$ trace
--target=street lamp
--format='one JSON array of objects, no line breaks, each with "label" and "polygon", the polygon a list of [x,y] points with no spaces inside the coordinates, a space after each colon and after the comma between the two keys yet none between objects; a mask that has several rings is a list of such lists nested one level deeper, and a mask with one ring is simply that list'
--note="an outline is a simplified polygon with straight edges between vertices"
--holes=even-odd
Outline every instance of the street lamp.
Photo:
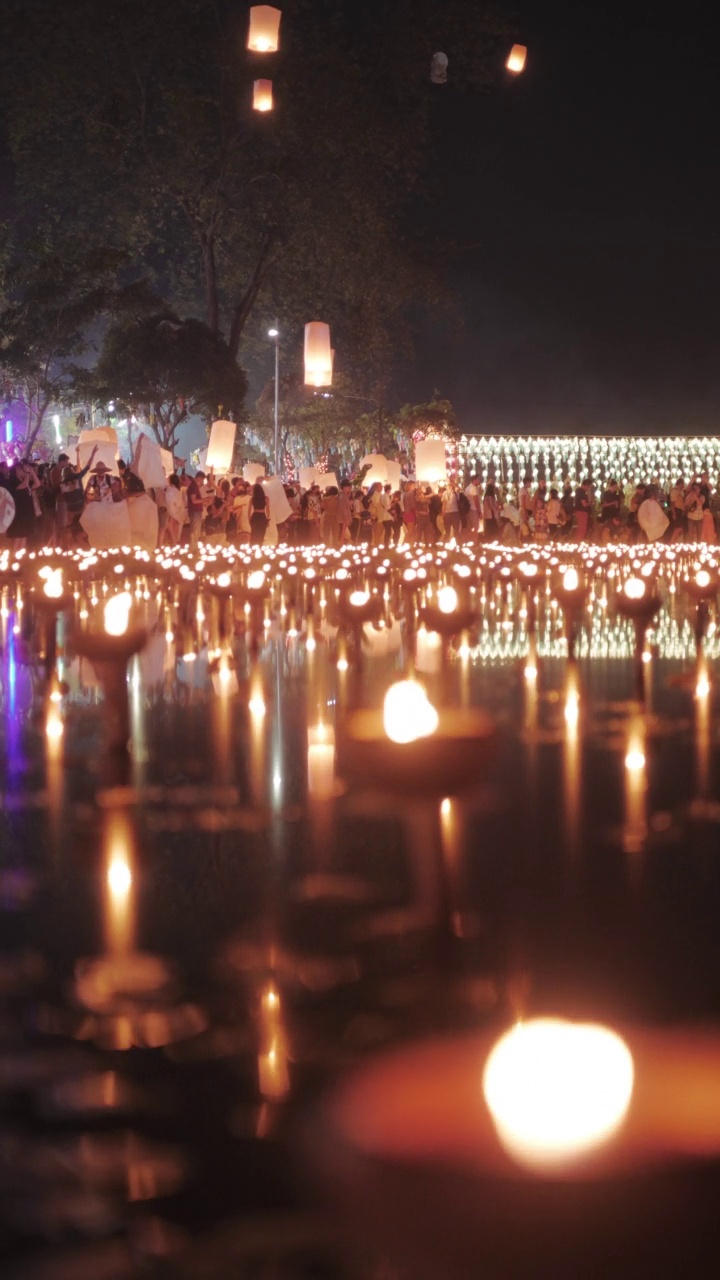
[{"label": "street lamp", "polygon": [[279,341],[280,335],[277,319],[274,326],[268,330],[268,337],[274,342],[275,350],[274,408],[274,470],[276,475],[280,475],[279,454]]}]

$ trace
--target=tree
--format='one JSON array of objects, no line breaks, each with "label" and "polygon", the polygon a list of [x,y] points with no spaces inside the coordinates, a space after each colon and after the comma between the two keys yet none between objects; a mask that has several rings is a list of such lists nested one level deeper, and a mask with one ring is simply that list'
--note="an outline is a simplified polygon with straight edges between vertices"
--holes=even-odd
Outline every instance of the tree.
[{"label": "tree", "polygon": [[0,264],[0,293],[6,302],[0,314],[0,372],[12,390],[13,398],[24,406],[27,422],[25,445],[29,451],[41,432],[50,406],[73,396],[78,361],[91,347],[89,330],[109,303],[119,262],[116,254],[97,250],[79,251],[76,245],[66,241],[60,253],[42,242],[30,243],[21,254],[6,237]]},{"label": "tree", "polygon": [[219,414],[241,416],[247,387],[246,377],[233,358],[222,338],[199,320],[182,320],[172,312],[166,310],[148,315],[122,316],[109,326],[95,369],[86,375],[85,393],[101,405],[113,404],[130,419],[134,414],[148,421],[159,444],[172,451],[176,445],[179,426],[192,415],[199,414],[209,419]]},{"label": "tree", "polygon": [[[252,342],[256,313],[277,314],[299,335],[303,321],[320,315],[333,325],[340,366],[380,405],[387,399],[392,368],[409,350],[413,318],[421,301],[437,303],[442,246],[427,241],[424,212],[433,194],[434,157],[447,123],[462,125],[462,93],[482,91],[491,83],[508,27],[489,5],[469,0],[397,0],[391,5],[352,5],[333,0],[288,0],[283,7],[281,54],[262,64],[275,81],[277,109],[267,118],[249,110],[251,84],[260,62],[243,52],[246,15],[230,0],[118,0],[102,7],[93,0],[5,0],[0,39],[0,86],[23,209],[52,230],[68,221],[96,243],[128,247],[139,275],[153,274],[174,312],[204,316],[208,331],[222,336],[233,359]],[[429,82],[429,63],[436,48],[449,55],[451,83],[440,89]]]}]

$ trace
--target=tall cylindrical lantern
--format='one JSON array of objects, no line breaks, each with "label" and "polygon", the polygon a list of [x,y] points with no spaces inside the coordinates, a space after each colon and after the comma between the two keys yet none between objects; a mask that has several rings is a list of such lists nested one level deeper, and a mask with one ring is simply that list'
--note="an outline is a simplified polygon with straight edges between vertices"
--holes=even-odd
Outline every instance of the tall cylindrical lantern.
[{"label": "tall cylindrical lantern", "polygon": [[506,62],[506,66],[508,70],[515,73],[519,73],[524,70],[527,54],[527,47],[520,44],[514,44]]},{"label": "tall cylindrical lantern", "polygon": [[271,80],[262,79],[254,81],[253,92],[253,109],[260,112],[270,112],[273,108],[273,85]]},{"label": "tall cylindrical lantern", "polygon": [[263,53],[277,52],[279,45],[279,32],[281,16],[281,10],[268,5],[251,6],[248,39],[248,49],[254,52]]},{"label": "tall cylindrical lantern", "polygon": [[333,359],[329,326],[322,322],[315,322],[306,323],[305,330],[304,361],[305,367],[305,384],[309,386],[320,387],[332,385]]}]

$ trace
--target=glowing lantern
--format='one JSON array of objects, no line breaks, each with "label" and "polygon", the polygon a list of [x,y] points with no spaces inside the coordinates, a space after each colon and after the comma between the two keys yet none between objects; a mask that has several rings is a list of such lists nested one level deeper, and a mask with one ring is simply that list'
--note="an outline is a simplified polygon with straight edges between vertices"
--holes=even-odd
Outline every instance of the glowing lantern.
[{"label": "glowing lantern", "polygon": [[406,744],[434,734],[439,724],[438,714],[421,685],[411,680],[404,680],[392,685],[385,696],[383,716],[385,732],[391,741],[401,744]]},{"label": "glowing lantern", "polygon": [[416,443],[416,477],[418,481],[434,484],[447,481],[447,472],[445,442],[439,439],[426,439]]},{"label": "glowing lantern", "polygon": [[248,40],[248,49],[254,52],[263,53],[277,52],[279,45],[279,32],[281,16],[280,10],[268,5],[251,6]]},{"label": "glowing lantern", "polygon": [[271,80],[262,79],[254,81],[253,92],[253,109],[260,112],[270,112],[273,108],[273,89]]},{"label": "glowing lantern", "polygon": [[211,428],[206,461],[207,468],[216,471],[222,475],[229,471],[232,463],[236,432],[237,428],[235,423],[221,420],[213,423]]},{"label": "glowing lantern", "polygon": [[306,324],[305,329],[304,361],[305,365],[305,385],[317,387],[331,386],[332,382],[333,358],[329,326],[322,322],[313,321]]},{"label": "glowing lantern", "polygon": [[527,47],[520,44],[514,44],[506,62],[506,66],[508,70],[514,73],[520,73],[524,70],[527,54]]}]

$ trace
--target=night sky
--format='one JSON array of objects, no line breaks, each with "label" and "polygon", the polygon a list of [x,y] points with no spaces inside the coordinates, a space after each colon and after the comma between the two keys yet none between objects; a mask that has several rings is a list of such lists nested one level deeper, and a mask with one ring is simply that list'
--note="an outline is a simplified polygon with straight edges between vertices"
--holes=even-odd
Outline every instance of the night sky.
[{"label": "night sky", "polygon": [[[465,119],[466,128],[447,127],[443,169],[444,217],[465,249],[455,271],[464,300],[464,330],[440,343],[429,325],[421,345],[423,376],[433,367],[439,388],[455,402],[463,429],[479,431],[720,431],[720,150],[717,133],[720,111],[720,51],[697,4],[665,6],[636,2],[602,5],[540,0],[519,13],[519,37],[529,48],[525,75],[505,78]],[[426,392],[419,371],[411,389]]]}]

